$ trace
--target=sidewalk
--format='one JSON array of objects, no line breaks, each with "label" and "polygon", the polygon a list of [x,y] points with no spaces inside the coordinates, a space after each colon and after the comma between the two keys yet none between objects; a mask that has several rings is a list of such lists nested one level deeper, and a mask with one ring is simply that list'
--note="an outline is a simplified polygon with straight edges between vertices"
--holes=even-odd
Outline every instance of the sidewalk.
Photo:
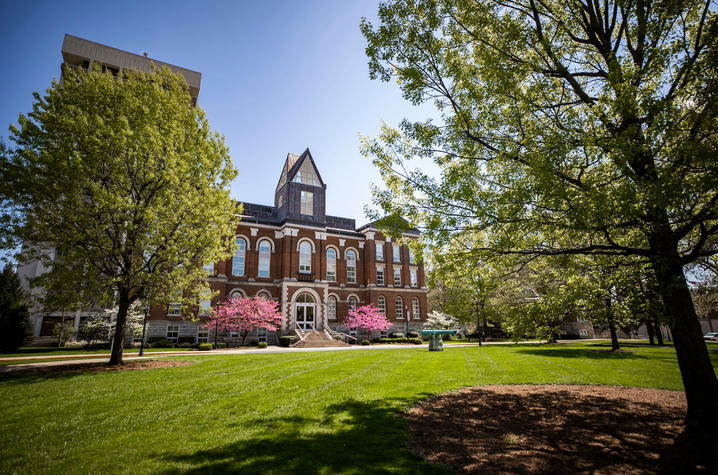
[{"label": "sidewalk", "polygon": [[[143,357],[135,356],[124,356],[124,361],[157,359],[174,356],[188,356],[193,357],[200,356],[263,354],[316,352],[325,351],[350,351],[422,348],[428,350],[428,345],[396,344],[378,344],[365,346],[357,345],[342,347],[305,348],[281,347],[269,347],[264,349],[256,348],[239,348],[205,351],[159,352],[145,353]],[[0,373],[37,368],[94,363],[100,363],[109,361],[109,353],[100,353],[89,355],[77,355],[78,359],[56,361],[52,359],[72,357],[74,355],[58,355],[27,357],[10,357],[0,358],[0,361],[38,359],[43,360],[37,363],[28,363],[13,365],[0,366]],[[445,348],[473,346],[478,347],[478,343],[444,343]],[[513,342],[486,342],[482,345],[499,345],[514,344]],[[538,343],[528,341],[519,343]],[[91,359],[86,356],[93,356]]]}]

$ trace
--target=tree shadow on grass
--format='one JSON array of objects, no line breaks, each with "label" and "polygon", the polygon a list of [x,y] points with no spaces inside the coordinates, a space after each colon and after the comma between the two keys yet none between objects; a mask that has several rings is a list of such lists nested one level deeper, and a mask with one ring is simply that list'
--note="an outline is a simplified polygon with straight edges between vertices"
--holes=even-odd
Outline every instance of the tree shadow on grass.
[{"label": "tree shadow on grass", "polygon": [[383,399],[371,401],[349,400],[329,406],[321,418],[308,418],[300,416],[263,418],[246,421],[243,426],[256,428],[259,432],[246,440],[241,440],[186,454],[158,454],[162,464],[170,467],[162,473],[200,474],[204,473],[338,473],[447,473],[447,469],[427,463],[409,450],[406,445],[409,435],[406,422],[396,414],[413,401],[401,399]]},{"label": "tree shadow on grass", "polygon": [[539,356],[551,357],[572,358],[603,359],[645,359],[649,357],[653,359],[658,358],[656,355],[645,355],[639,352],[624,351],[614,352],[603,349],[569,348],[545,348],[541,349],[521,348],[516,352]]}]

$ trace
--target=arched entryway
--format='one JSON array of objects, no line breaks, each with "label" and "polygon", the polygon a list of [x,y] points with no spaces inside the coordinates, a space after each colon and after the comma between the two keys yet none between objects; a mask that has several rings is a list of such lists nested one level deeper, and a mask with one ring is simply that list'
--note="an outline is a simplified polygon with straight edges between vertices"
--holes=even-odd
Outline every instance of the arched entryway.
[{"label": "arched entryway", "polygon": [[316,306],[316,302],[314,298],[311,294],[304,292],[298,296],[295,302],[295,321],[298,329],[300,330],[309,331],[314,330],[316,326],[315,324],[317,316]]}]

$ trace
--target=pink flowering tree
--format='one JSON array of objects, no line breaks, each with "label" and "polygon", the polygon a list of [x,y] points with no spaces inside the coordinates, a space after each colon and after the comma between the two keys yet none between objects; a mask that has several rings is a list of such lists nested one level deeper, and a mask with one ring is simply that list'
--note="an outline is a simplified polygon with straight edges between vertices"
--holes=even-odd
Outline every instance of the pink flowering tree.
[{"label": "pink flowering tree", "polygon": [[210,318],[209,326],[217,331],[229,331],[239,333],[242,338],[242,345],[244,345],[247,335],[254,329],[264,328],[273,332],[281,327],[282,316],[278,309],[278,303],[267,299],[255,297],[244,297],[236,298],[232,297],[220,304]]},{"label": "pink flowering tree", "polygon": [[387,331],[392,325],[386,317],[373,304],[369,304],[350,311],[344,322],[344,324],[350,328],[361,328],[366,330],[369,336],[369,340],[371,340],[371,333],[377,331]]}]

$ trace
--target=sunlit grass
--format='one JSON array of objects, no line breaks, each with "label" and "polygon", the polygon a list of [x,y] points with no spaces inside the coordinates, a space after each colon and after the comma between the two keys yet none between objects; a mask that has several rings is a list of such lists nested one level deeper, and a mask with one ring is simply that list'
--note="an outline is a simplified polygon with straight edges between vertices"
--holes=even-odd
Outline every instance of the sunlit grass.
[{"label": "sunlit grass", "polygon": [[388,350],[207,356],[184,355],[173,358],[196,362],[189,366],[157,370],[46,375],[0,374],[0,419],[4,424],[0,440],[0,473],[216,472],[395,473],[442,471],[423,462],[406,448],[408,431],[397,413],[427,396],[467,386],[490,384],[600,384],[683,389],[673,349],[644,347],[638,351],[614,353],[579,343],[559,346],[517,345],[446,348],[444,352],[430,352],[424,347]]}]

